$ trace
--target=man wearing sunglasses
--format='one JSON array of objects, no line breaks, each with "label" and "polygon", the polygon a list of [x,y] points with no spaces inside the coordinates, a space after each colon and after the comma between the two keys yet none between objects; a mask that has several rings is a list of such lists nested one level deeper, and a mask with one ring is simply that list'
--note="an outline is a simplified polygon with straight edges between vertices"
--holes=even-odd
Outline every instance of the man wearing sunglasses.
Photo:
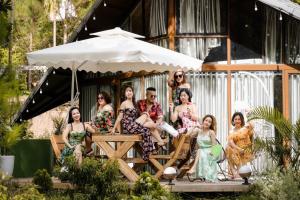
[{"label": "man wearing sunglasses", "polygon": [[156,101],[157,93],[156,95],[156,90],[154,87],[150,87],[146,89],[146,99],[140,100],[137,103],[140,113],[147,113],[154,123],[159,124],[163,119],[163,113],[161,107],[161,105]]},{"label": "man wearing sunglasses", "polygon": [[146,89],[146,99],[142,100],[139,100],[137,103],[139,111],[141,114],[145,114],[148,115],[153,122],[153,129],[164,130],[176,137],[178,134],[177,130],[176,130],[168,124],[165,122],[163,122],[163,113],[161,107],[161,105],[156,101],[157,93],[156,95],[156,90],[154,87],[150,87]]}]

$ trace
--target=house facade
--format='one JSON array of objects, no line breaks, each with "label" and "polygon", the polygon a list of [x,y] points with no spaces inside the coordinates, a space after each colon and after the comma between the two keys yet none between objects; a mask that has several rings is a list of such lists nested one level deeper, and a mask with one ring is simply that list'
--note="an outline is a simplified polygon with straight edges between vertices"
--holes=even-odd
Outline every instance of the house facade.
[{"label": "house facade", "polygon": [[[146,41],[195,57],[204,61],[201,71],[187,72],[188,79],[193,95],[192,101],[196,104],[200,115],[211,114],[217,117],[217,137],[224,146],[227,140],[228,131],[231,127],[231,117],[234,111],[241,111],[246,113],[254,107],[266,105],[280,109],[286,117],[295,123],[300,116],[300,6],[288,0],[251,0],[245,1],[231,0],[97,0],[78,28],[71,36],[69,42],[89,38],[91,33],[112,28],[118,26],[125,30],[146,36]],[[162,105],[167,120],[168,118],[168,107],[170,99],[170,89],[167,85],[168,73],[136,73],[96,74],[80,72],[78,76],[80,89],[80,107],[82,111],[84,120],[89,121],[94,116],[96,109],[96,96],[98,91],[105,90],[113,96],[115,108],[119,105],[122,85],[131,84],[135,90],[136,99],[144,98],[146,88],[151,86],[157,88],[158,94],[158,100]],[[273,127],[263,122],[256,122],[256,134],[262,137],[275,137]],[[267,164],[263,155],[256,159],[257,169],[264,169]],[[45,81],[61,73],[68,73],[56,71],[56,75],[51,71]],[[58,104],[69,99],[68,96],[55,103]],[[20,115],[25,119],[26,113],[24,108]],[[65,92],[71,86],[65,85]],[[39,110],[37,104],[35,110]]]}]

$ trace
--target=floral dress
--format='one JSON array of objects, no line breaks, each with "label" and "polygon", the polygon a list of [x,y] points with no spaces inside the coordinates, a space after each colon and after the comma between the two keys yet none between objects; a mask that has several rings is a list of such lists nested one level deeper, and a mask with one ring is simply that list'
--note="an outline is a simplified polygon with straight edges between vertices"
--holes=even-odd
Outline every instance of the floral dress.
[{"label": "floral dress", "polygon": [[113,128],[114,120],[114,112],[112,111],[105,110],[97,112],[97,114],[95,118],[94,123],[97,128],[97,131],[101,133],[102,134],[104,134]]},{"label": "floral dress", "polygon": [[143,156],[143,160],[148,160],[149,158],[149,156],[153,149],[153,144],[151,138],[151,133],[149,128],[146,128],[144,127],[140,124],[134,121],[138,118],[138,110],[135,108],[127,108],[119,111],[123,113],[123,117],[121,121],[123,129],[123,132],[126,134],[141,134],[143,137],[143,142],[142,146],[143,152],[142,158]]},{"label": "floral dress", "polygon": [[226,148],[226,153],[228,161],[230,165],[235,167],[238,168],[243,165],[246,164],[251,161],[253,157],[252,146],[252,142],[251,138],[253,137],[253,133],[252,128],[242,127],[242,128],[236,131],[234,131],[229,134],[228,141],[233,140],[234,144],[243,149],[244,149],[244,153],[240,153],[237,149],[233,148],[229,145]]},{"label": "floral dress", "polygon": [[[86,132],[84,124],[83,123],[84,129],[85,130],[78,132],[73,130],[73,127],[71,123],[71,130],[69,134],[69,141],[68,141],[70,145],[76,147],[74,146],[81,145],[86,135]],[[62,150],[60,162],[63,164],[66,157],[73,155],[75,148],[70,148],[66,145],[65,145],[63,150]]]},{"label": "floral dress", "polygon": [[184,111],[179,113],[179,118],[181,119],[182,123],[182,127],[178,129],[179,134],[184,133],[197,126],[200,126],[199,122],[194,120],[192,120],[190,114],[186,111]]},{"label": "floral dress", "polygon": [[217,179],[217,161],[211,154],[212,145],[213,146],[209,132],[205,134],[203,132],[200,134],[198,134],[197,139],[197,144],[199,148],[198,150],[197,150],[200,156],[198,161],[195,162],[197,162],[196,173],[196,177],[199,178],[204,178],[209,181],[215,182]]}]

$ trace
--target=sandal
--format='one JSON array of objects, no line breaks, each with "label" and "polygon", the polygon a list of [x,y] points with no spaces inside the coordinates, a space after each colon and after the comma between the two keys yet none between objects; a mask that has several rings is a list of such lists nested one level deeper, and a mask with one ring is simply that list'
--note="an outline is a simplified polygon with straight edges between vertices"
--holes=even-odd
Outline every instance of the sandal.
[{"label": "sandal", "polygon": [[86,157],[92,156],[94,152],[93,153],[93,149],[89,149],[91,150],[85,152],[85,156],[88,156]]}]

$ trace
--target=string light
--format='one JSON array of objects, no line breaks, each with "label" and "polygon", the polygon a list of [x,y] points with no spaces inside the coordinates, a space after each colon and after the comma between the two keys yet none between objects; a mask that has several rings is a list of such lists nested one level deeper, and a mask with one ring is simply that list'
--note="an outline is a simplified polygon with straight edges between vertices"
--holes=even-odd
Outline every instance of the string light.
[{"label": "string light", "polygon": [[53,70],[53,74],[56,74],[55,70]]},{"label": "string light", "polygon": [[107,5],[105,1],[104,2],[103,6],[104,5],[105,8]]},{"label": "string light", "polygon": [[46,85],[47,87],[49,84],[47,80]]},{"label": "string light", "polygon": [[28,113],[29,111],[27,108],[26,112]]},{"label": "string light", "polygon": [[40,94],[42,94],[43,93],[41,88],[40,90]]},{"label": "string light", "polygon": [[33,99],[32,103],[35,104],[35,100]]},{"label": "string light", "polygon": [[255,1],[255,5],[254,10],[257,11],[258,11],[258,8],[256,3]]},{"label": "string light", "polygon": [[93,18],[94,22],[96,20],[96,16],[94,14]]},{"label": "string light", "polygon": [[87,31],[88,30],[86,24],[85,27],[85,31]]},{"label": "string light", "polygon": [[282,21],[282,15],[280,11],[280,13],[279,20]]}]

